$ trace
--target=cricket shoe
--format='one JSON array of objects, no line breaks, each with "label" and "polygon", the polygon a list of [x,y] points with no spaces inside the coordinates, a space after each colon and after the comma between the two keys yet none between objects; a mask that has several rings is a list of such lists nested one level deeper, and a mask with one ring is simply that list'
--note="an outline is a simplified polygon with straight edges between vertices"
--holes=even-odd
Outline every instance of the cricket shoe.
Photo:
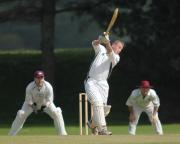
[{"label": "cricket shoe", "polygon": [[92,127],[92,120],[91,120],[87,122],[87,125],[89,129],[91,129],[92,134],[94,135],[98,135],[98,128],[96,127]]},{"label": "cricket shoe", "polygon": [[107,130],[103,130],[98,133],[100,135],[112,135],[112,132],[111,132]]},{"label": "cricket shoe", "polygon": [[112,135],[112,132],[111,132],[107,130],[107,126],[103,126],[102,130],[97,134],[102,135]]}]

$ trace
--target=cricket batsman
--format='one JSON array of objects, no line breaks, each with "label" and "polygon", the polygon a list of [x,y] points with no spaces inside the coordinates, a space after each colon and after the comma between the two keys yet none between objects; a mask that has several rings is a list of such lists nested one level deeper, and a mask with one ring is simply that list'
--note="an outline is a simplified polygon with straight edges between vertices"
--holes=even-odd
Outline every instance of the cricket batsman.
[{"label": "cricket batsman", "polygon": [[105,118],[108,114],[110,111],[111,106],[107,105],[108,96],[109,90],[109,86],[107,80],[108,79],[110,75],[112,70],[120,60],[120,56],[119,55],[122,50],[124,46],[124,44],[122,41],[118,40],[114,41],[111,45],[108,34],[103,36],[102,35],[98,37],[100,38],[98,39],[93,41],[92,44],[93,47],[95,52],[95,57],[90,67],[87,77],[85,81],[85,90],[88,97],[88,101],[92,104],[93,108],[93,115],[92,119],[88,123],[89,128],[91,128],[93,134],[96,135],[111,135],[112,133],[107,130],[107,127]]},{"label": "cricket batsman", "polygon": [[47,113],[54,121],[54,124],[57,131],[58,135],[67,135],[67,133],[65,129],[64,120],[63,121],[62,111],[60,107],[56,107],[53,102],[54,97],[53,93],[53,89],[50,83],[46,81],[45,81],[44,77],[45,77],[44,73],[45,72],[37,70],[39,71],[35,71],[34,76],[34,81],[30,82],[26,88],[26,92],[25,101],[22,107],[17,113],[16,117],[13,123],[12,124],[9,134],[13,136],[17,134],[23,126],[23,125],[27,118],[32,112],[36,113],[43,112]]},{"label": "cricket batsman", "polygon": [[126,103],[127,107],[128,106],[130,114],[129,119],[129,134],[134,135],[135,135],[136,131],[136,127],[138,123],[139,118],[142,112],[144,112],[148,115],[149,119],[152,124],[153,127],[158,135],[163,135],[163,131],[162,128],[161,123],[158,116],[158,109],[160,105],[159,97],[158,96],[155,91],[150,84],[150,82],[146,80],[143,80],[138,88],[132,91],[132,92]]}]

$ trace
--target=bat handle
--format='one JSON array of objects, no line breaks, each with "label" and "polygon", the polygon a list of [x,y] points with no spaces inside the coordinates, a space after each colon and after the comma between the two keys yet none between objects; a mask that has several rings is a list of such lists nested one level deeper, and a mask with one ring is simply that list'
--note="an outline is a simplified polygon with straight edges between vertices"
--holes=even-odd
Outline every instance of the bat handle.
[{"label": "bat handle", "polygon": [[109,32],[103,32],[103,34],[104,36],[109,35]]}]

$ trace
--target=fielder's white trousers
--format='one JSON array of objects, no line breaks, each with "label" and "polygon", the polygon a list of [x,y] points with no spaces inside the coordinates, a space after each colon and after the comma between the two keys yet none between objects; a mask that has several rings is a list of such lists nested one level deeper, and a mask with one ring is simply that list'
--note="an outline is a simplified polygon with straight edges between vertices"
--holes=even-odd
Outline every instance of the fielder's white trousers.
[{"label": "fielder's white trousers", "polygon": [[136,118],[134,122],[129,122],[129,134],[134,135],[136,134],[136,127],[138,123],[139,119],[140,116],[142,112],[145,112],[147,114],[150,121],[154,129],[157,134],[162,135],[163,133],[162,126],[158,116],[158,114],[157,112],[156,119],[154,122],[152,119],[152,115],[154,108],[154,106],[150,106],[145,108],[142,108],[137,106],[133,106],[133,109],[135,117]]},{"label": "fielder's white trousers", "polygon": [[95,80],[91,78],[90,78],[85,81],[85,90],[88,97],[89,102],[92,104],[93,108],[93,119],[95,124],[98,128],[101,131],[104,126],[106,126],[106,123],[104,111],[104,105],[108,104],[107,103],[108,98],[109,86],[106,80],[100,81]]},{"label": "fielder's white trousers", "polygon": [[[48,114],[54,121],[55,128],[56,128],[58,135],[67,135],[67,132],[66,132],[63,118],[61,109],[60,108],[55,106],[54,103],[51,103],[49,106],[44,109],[44,112]],[[12,124],[11,129],[8,135],[12,135],[13,136],[17,134],[21,129],[22,128],[24,123],[29,115],[33,112],[33,109],[26,103],[24,103],[21,109],[21,110],[18,111],[15,119]]]}]

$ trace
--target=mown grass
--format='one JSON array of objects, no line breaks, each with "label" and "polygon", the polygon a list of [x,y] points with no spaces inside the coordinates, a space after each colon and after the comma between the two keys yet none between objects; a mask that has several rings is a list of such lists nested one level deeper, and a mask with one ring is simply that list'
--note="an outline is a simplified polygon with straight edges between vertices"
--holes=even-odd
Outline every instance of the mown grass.
[{"label": "mown grass", "polygon": [[[25,124],[23,128],[18,135],[56,135],[56,132],[54,127],[53,124],[44,125],[40,125],[34,124],[33,125],[29,124]],[[162,126],[165,134],[180,134],[180,124],[166,124]],[[113,132],[113,134],[117,135],[121,134],[122,135],[126,135],[128,130],[128,126],[126,125],[110,125],[112,126],[108,126],[109,130]],[[137,130],[137,135],[154,135],[154,133],[153,128],[149,125],[138,125]],[[74,125],[66,125],[66,128],[69,135],[78,135],[79,133],[79,127]],[[10,125],[0,125],[0,135],[7,135],[8,132],[10,128]]]},{"label": "mown grass", "polygon": [[54,127],[51,125],[40,125],[42,126],[34,125],[25,125],[24,127],[18,135],[14,137],[7,136],[8,131],[10,126],[6,125],[1,125],[0,132],[0,144],[54,144],[106,144],[179,144],[180,142],[180,124],[167,124],[163,126],[165,134],[163,136],[159,136],[154,134],[150,125],[139,125],[137,129],[137,135],[135,136],[131,136],[127,134],[127,126],[125,125],[117,125],[109,126],[109,129],[113,132],[113,136],[91,136],[93,135],[85,136],[79,136],[79,130],[78,126],[66,126],[67,130],[69,134],[68,136],[57,136]]},{"label": "mown grass", "polygon": [[12,137],[6,136],[0,137],[1,143],[2,144],[179,144],[180,140],[179,135],[167,135],[161,136],[151,135],[147,136],[145,135],[135,136],[123,135],[103,136],[79,136],[75,135],[65,136],[41,136],[35,135],[37,136],[20,136]]}]

